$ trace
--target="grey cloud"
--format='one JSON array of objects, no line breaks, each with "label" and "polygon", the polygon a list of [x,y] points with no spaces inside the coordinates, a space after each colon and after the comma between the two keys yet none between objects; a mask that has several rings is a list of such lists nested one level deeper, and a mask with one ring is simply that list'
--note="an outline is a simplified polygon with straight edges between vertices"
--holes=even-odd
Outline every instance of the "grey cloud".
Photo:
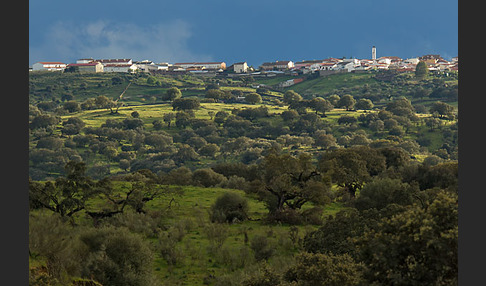
[{"label": "grey cloud", "polygon": [[137,60],[149,59],[157,62],[202,61],[212,60],[212,56],[198,54],[190,47],[188,42],[192,36],[189,24],[181,20],[177,20],[169,23],[161,23],[153,25],[141,26],[129,23],[118,23],[100,20],[80,25],[63,22],[59,22],[49,28],[46,34],[45,39],[41,45],[36,47],[30,47],[30,60],[34,62],[45,60],[73,60],[86,57],[101,58],[131,58]]}]

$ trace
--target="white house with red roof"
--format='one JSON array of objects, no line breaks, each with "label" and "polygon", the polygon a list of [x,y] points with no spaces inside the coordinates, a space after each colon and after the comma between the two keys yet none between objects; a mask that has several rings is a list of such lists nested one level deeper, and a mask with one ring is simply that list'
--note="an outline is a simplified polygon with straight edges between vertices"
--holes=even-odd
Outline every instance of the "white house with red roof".
[{"label": "white house with red roof", "polygon": [[336,63],[330,62],[324,62],[320,64],[319,63],[320,69],[321,70],[331,70],[336,67]]},{"label": "white house with red roof", "polygon": [[34,71],[63,71],[67,66],[67,64],[60,62],[38,62],[33,64],[32,69]]}]

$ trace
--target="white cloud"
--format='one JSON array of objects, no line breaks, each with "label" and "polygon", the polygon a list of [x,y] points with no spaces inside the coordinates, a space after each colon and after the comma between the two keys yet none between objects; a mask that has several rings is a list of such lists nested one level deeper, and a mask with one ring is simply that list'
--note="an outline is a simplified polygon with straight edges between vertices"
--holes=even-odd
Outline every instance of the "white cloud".
[{"label": "white cloud", "polygon": [[193,52],[193,48],[189,46],[188,41],[192,36],[189,24],[181,20],[177,20],[169,23],[161,23],[153,25],[141,26],[129,23],[117,23],[101,20],[80,25],[75,23],[58,22],[49,28],[43,42],[37,46],[30,46],[29,54],[31,63],[43,60],[58,60],[71,62],[79,58],[131,58],[135,60],[142,60],[147,59],[159,62],[201,61],[209,61],[213,58],[208,55],[203,55]]}]

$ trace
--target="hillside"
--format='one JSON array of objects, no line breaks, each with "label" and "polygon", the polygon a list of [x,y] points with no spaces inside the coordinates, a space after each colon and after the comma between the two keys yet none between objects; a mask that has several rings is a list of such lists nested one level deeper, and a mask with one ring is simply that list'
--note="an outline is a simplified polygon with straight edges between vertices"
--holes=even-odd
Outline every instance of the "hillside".
[{"label": "hillside", "polygon": [[[31,73],[29,100],[29,153],[30,259],[31,281],[67,285],[75,280],[106,285],[163,285],[252,285],[269,277],[280,283],[306,283],[307,258],[317,259],[319,272],[339,264],[345,268],[346,275],[328,274],[342,285],[368,285],[389,279],[374,268],[379,263],[391,268],[395,265],[404,265],[402,249],[413,249],[414,260],[431,275],[427,277],[398,268],[392,270],[400,275],[408,285],[421,281],[454,281],[454,257],[432,260],[429,250],[420,247],[433,243],[448,253],[454,253],[457,203],[458,122],[457,113],[457,78],[438,75],[419,81],[410,74],[351,73],[309,78],[284,90],[277,83],[287,80],[288,76],[239,80],[220,77],[208,78],[138,74],[85,74]],[[421,225],[425,220],[433,233],[415,233],[420,227],[409,229],[403,225]],[[376,245],[395,248],[369,257]],[[393,238],[386,235],[389,229],[402,235]],[[430,265],[446,265],[440,269],[430,269]]]},{"label": "hillside", "polygon": [[[128,227],[132,232],[137,233],[146,237],[154,249],[160,248],[157,240],[167,234],[178,235],[177,241],[172,246],[177,253],[172,254],[175,264],[169,263],[159,250],[155,256],[153,268],[155,275],[166,285],[208,285],[203,282],[231,272],[243,266],[250,266],[253,262],[253,253],[248,242],[252,240],[255,236],[262,235],[268,238],[275,250],[275,254],[269,262],[276,261],[289,257],[301,247],[294,243],[290,234],[291,227],[287,225],[267,225],[262,220],[266,211],[263,203],[239,190],[234,190],[218,188],[186,187],[181,188],[170,202],[171,197],[160,197],[148,203],[146,207],[147,214],[132,215],[128,212],[124,215],[118,215],[116,219],[111,219],[111,224],[118,226],[122,225]],[[237,224],[221,226],[220,233],[224,242],[221,246],[211,246],[215,239],[207,233],[214,225],[210,222],[208,213],[211,206],[219,196],[227,192],[236,193],[246,198],[249,203],[249,214],[250,220]],[[301,240],[308,231],[316,230],[317,226],[299,226],[297,233]],[[324,215],[332,214],[343,208],[338,204],[334,204],[325,209]],[[78,225],[90,218],[84,213],[80,213],[77,217]],[[31,259],[30,263],[32,267],[40,267],[42,260]],[[32,219],[42,214],[35,211],[31,213]],[[101,204],[96,200],[88,203],[92,205]],[[88,211],[100,211],[95,207],[90,207]],[[119,188],[128,183],[118,182]]]}]

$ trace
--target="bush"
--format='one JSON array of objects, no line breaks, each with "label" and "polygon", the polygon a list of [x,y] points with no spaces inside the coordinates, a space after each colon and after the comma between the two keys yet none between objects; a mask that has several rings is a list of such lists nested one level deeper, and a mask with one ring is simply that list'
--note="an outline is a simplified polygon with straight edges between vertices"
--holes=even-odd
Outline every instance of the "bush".
[{"label": "bush", "polygon": [[193,176],[192,171],[188,168],[184,166],[171,170],[168,174],[164,174],[161,179],[165,183],[163,184],[182,185],[193,185],[192,174]]},{"label": "bush", "polygon": [[248,214],[249,208],[247,200],[236,193],[227,192],[217,198],[215,202],[212,206],[210,212],[210,218],[212,222],[218,222],[220,223],[227,222],[231,223],[237,220],[242,222],[248,218]]},{"label": "bush", "polygon": [[297,255],[295,265],[288,269],[284,275],[284,279],[290,282],[297,282],[297,285],[362,285],[363,281],[363,265],[354,261],[352,257],[347,254],[340,255],[326,254],[315,254],[302,252]]},{"label": "bush", "polygon": [[79,270],[78,258],[74,250],[77,246],[76,242],[76,230],[66,222],[63,222],[62,218],[58,215],[44,212],[30,213],[29,214],[29,255],[33,257],[40,256],[45,259],[47,276],[51,279],[60,279],[62,283],[64,274],[77,275]]},{"label": "bush", "polygon": [[323,223],[322,218],[323,209],[319,207],[313,207],[302,212],[302,216],[304,221],[309,224],[320,225]]},{"label": "bush", "polygon": [[152,271],[153,254],[148,243],[143,238],[136,234],[131,233],[125,228],[118,228],[108,227],[110,228],[90,229],[80,236],[80,240],[84,243],[86,251],[85,255],[79,261],[83,268],[83,276],[93,278],[104,285],[115,285],[120,286],[127,285],[155,285],[154,280],[155,278]]},{"label": "bush", "polygon": [[44,137],[46,138],[41,138],[38,142],[36,146],[37,149],[41,149],[42,148],[52,150],[59,150],[63,145],[63,140],[55,137]]},{"label": "bush", "polygon": [[269,223],[286,223],[292,225],[299,225],[304,223],[304,219],[299,211],[292,209],[289,208],[278,211],[276,211],[269,213],[266,219]]},{"label": "bush", "polygon": [[281,274],[276,271],[265,263],[261,265],[257,271],[251,273],[243,279],[241,285],[246,286],[272,286],[283,285],[281,280]]},{"label": "bush", "polygon": [[180,264],[184,259],[184,254],[181,248],[177,244],[178,240],[177,237],[172,235],[172,232],[161,232],[158,238],[159,240],[158,248],[159,252],[162,257],[167,263],[169,265],[174,266]]},{"label": "bush", "polygon": [[105,224],[110,225],[117,227],[124,227],[128,228],[132,232],[141,234],[147,237],[156,237],[162,226],[161,219],[154,213],[151,215],[143,213],[131,212],[123,212],[125,213],[120,213],[108,218],[104,222]]},{"label": "bush", "polygon": [[248,182],[245,180],[246,179],[239,176],[233,175],[229,177],[228,180],[221,184],[219,186],[223,188],[232,189],[244,190],[247,189],[248,185]]},{"label": "bush", "polygon": [[213,171],[213,170],[209,168],[205,168],[203,169],[199,169],[194,172],[192,176],[192,180],[197,184],[201,185],[205,187],[209,187],[214,186],[226,180],[226,178],[222,175]]},{"label": "bush", "polygon": [[255,235],[251,241],[250,243],[250,247],[254,252],[255,259],[258,261],[267,260],[274,254],[274,248],[269,242],[267,237],[262,235]]},{"label": "bush", "polygon": [[221,248],[223,246],[224,242],[229,235],[229,231],[230,231],[229,227],[226,225],[219,224],[215,224],[211,223],[204,226],[203,230],[207,237],[209,241],[209,245],[208,249],[210,252],[214,252]]},{"label": "bush", "polygon": [[355,207],[360,211],[373,208],[379,210],[384,208],[388,205],[394,203],[402,205],[410,204],[413,202],[412,198],[412,194],[419,190],[406,183],[402,183],[400,179],[380,178],[376,178],[365,185],[360,192],[360,193],[355,202]]}]

